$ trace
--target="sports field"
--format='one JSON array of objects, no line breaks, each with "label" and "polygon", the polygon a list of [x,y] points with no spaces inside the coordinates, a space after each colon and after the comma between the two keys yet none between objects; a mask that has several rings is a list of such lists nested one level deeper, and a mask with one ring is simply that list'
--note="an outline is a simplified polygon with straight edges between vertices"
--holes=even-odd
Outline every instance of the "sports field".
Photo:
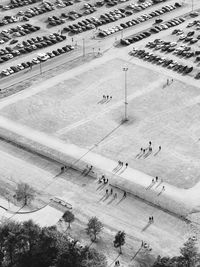
[{"label": "sports field", "polygon": [[[50,79],[41,84],[41,89],[35,93],[21,99],[16,97],[16,101],[8,105],[0,106],[0,115],[9,118],[14,121],[58,137],[68,143],[72,143],[84,148],[90,148],[95,144],[99,144],[93,151],[115,160],[121,160],[128,163],[133,168],[154,176],[161,178],[165,181],[183,188],[189,188],[195,185],[199,180],[198,174],[200,170],[199,158],[200,152],[199,142],[200,132],[200,104],[199,89],[174,80],[172,84],[166,86],[167,77],[152,70],[137,66],[120,58],[115,58],[96,64],[92,67],[79,70],[73,73],[68,72],[53,80]],[[128,101],[128,123],[121,124],[124,117],[124,94],[125,74],[121,69],[128,66],[127,77]],[[141,148],[147,148],[150,140],[153,146],[153,153],[146,157],[136,157]],[[104,95],[113,96],[107,101],[102,101]],[[162,147],[159,153],[158,146]]]}]

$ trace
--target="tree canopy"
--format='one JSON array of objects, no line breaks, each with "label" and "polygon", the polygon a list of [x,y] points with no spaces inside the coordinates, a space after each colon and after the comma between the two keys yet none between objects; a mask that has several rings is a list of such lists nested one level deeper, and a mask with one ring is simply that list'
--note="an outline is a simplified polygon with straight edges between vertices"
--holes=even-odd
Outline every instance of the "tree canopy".
[{"label": "tree canopy", "polygon": [[45,267],[65,267],[63,266],[72,267],[82,267],[86,266],[99,267],[107,267],[107,262],[105,256],[93,249],[86,247],[77,245],[76,242],[70,242],[67,236],[59,232],[56,227],[41,227],[31,221],[28,221],[21,223],[11,221],[0,224],[0,267],[36,267],[40,266]]}]

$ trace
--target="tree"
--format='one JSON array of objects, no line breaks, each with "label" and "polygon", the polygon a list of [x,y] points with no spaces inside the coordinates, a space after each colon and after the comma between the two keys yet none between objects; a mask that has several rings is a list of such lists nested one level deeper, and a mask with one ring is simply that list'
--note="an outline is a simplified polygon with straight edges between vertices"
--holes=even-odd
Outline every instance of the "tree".
[{"label": "tree", "polygon": [[115,240],[113,241],[114,245],[114,247],[119,247],[120,249],[120,254],[122,254],[122,250],[121,248],[125,243],[125,232],[123,231],[118,231],[118,232],[115,236]]},{"label": "tree", "polygon": [[35,196],[35,192],[34,189],[27,184],[25,183],[19,183],[17,186],[15,197],[18,202],[23,202],[24,207],[25,206],[31,203],[31,201],[33,201]]},{"label": "tree", "polygon": [[196,242],[190,238],[191,239],[189,239],[185,242],[183,246],[180,250],[181,254],[183,257],[185,261],[186,265],[186,267],[191,267],[195,265],[193,264],[195,264],[198,259],[199,261],[199,255],[198,250],[196,246]]},{"label": "tree", "polygon": [[98,252],[94,249],[87,249],[86,247],[84,253],[83,251],[84,259],[83,258],[81,267],[105,267],[107,266],[107,262],[106,257],[102,254]]},{"label": "tree", "polygon": [[67,210],[63,215],[62,217],[64,221],[68,223],[68,228],[71,228],[71,225],[70,224],[75,220],[75,216],[74,215],[71,211]]},{"label": "tree", "polygon": [[100,222],[97,217],[93,217],[89,219],[86,230],[88,235],[90,235],[92,241],[96,241],[97,237],[103,229],[104,228],[102,222],[101,224],[101,220]]}]

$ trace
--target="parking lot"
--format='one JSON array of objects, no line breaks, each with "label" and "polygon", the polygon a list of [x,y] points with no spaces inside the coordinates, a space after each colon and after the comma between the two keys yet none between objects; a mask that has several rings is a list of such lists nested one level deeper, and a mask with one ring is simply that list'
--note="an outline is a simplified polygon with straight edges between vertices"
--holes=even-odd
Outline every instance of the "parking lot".
[{"label": "parking lot", "polygon": [[[20,4],[18,0],[13,0],[10,2],[6,1],[1,11],[2,15],[0,23],[0,64],[1,78],[12,75],[27,68],[30,69],[36,65],[50,60],[58,55],[65,54],[66,62],[68,57],[68,52],[76,49],[81,52],[84,48],[88,52],[94,50],[100,52],[105,48],[113,44],[113,38],[118,39],[124,34],[126,34],[133,29],[139,31],[140,27],[147,27],[150,19],[151,24],[156,17],[166,19],[172,11],[174,17],[183,12],[186,7],[172,0],[164,1],[156,1],[150,0],[140,4],[136,1],[117,0],[101,1],[93,0],[89,2],[87,1],[45,1],[45,2],[33,0],[25,1]],[[96,37],[105,31],[104,27],[111,27],[111,30],[107,30],[109,36],[114,33],[118,33],[118,35],[109,40],[100,40]],[[125,25],[128,18],[133,20],[129,24],[129,30]]]}]

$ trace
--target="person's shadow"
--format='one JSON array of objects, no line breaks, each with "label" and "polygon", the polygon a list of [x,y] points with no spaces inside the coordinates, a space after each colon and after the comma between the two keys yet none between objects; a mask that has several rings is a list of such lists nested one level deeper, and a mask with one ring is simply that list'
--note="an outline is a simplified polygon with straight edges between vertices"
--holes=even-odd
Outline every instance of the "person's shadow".
[{"label": "person's shadow", "polygon": [[146,231],[150,226],[151,224],[149,221],[148,224],[140,231],[142,232]]}]

